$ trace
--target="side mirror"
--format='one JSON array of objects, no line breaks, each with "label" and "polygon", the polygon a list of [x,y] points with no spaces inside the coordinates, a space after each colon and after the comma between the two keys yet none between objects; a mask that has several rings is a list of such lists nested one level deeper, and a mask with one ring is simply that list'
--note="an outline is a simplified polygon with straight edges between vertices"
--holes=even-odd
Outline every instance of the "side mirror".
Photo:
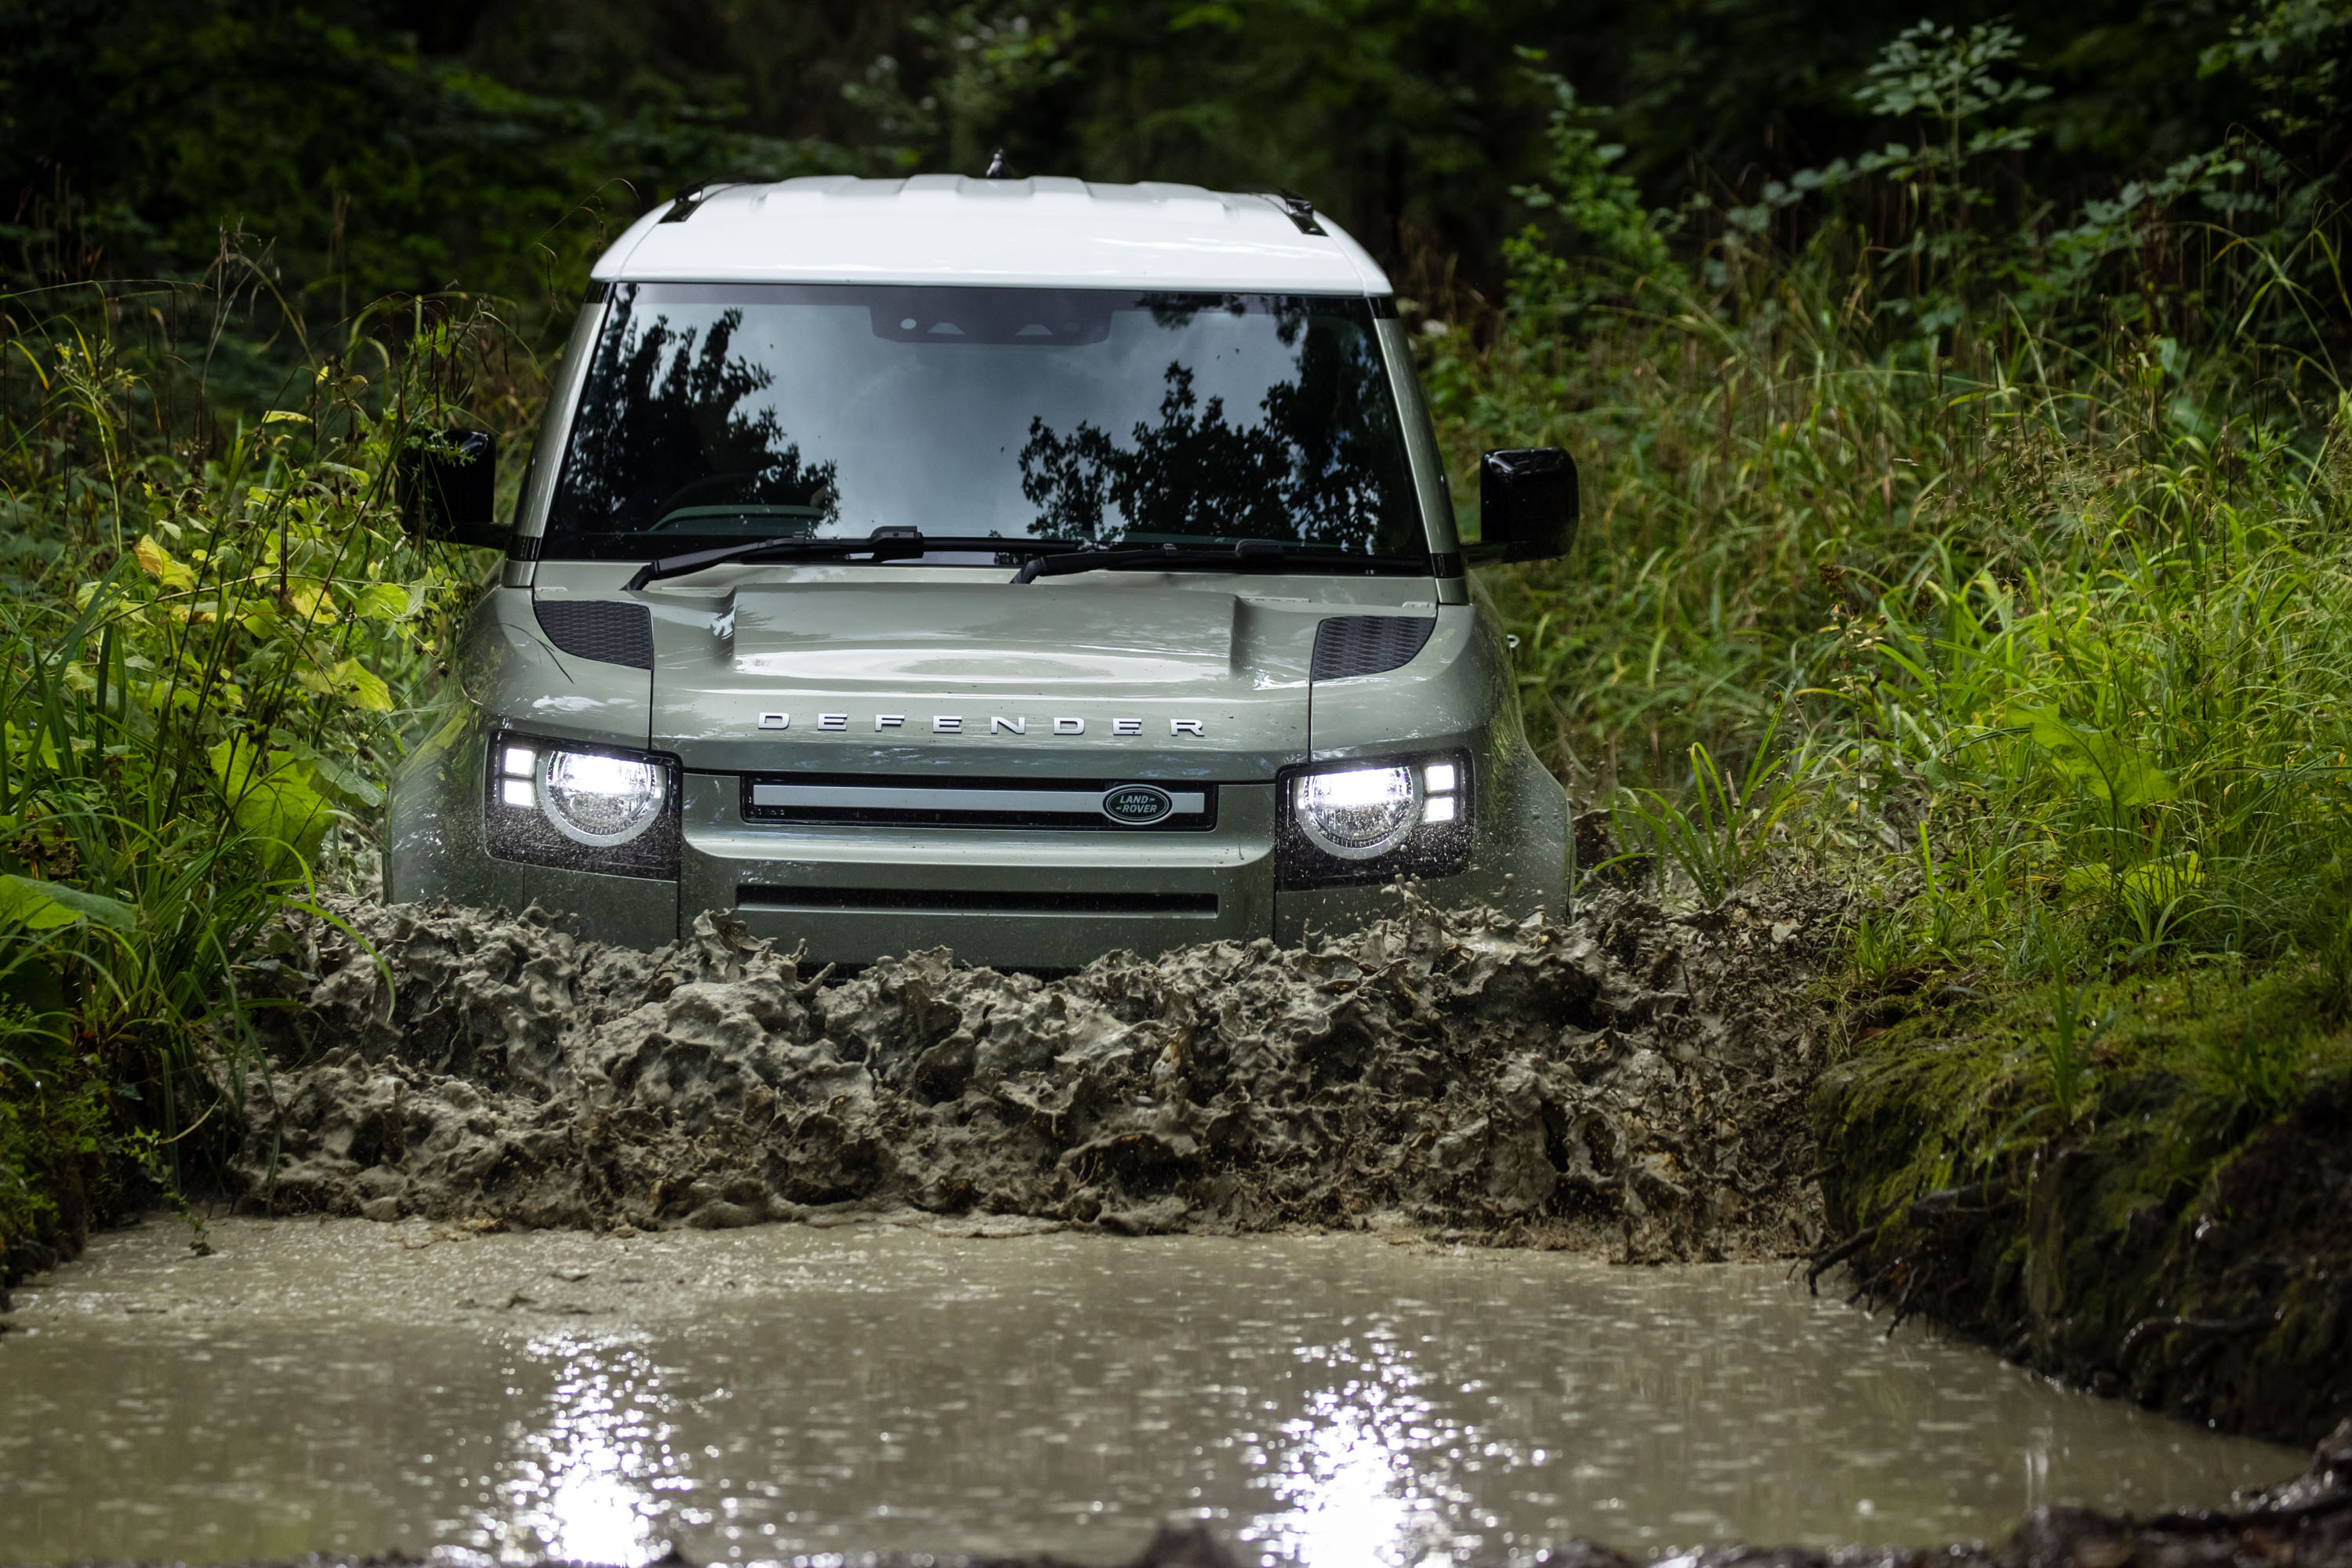
[{"label": "side mirror", "polygon": [[505,549],[512,542],[512,530],[495,520],[496,468],[494,444],[488,433],[460,430],[442,436],[415,437],[397,460],[396,476],[404,527],[413,536],[471,546]]},{"label": "side mirror", "polygon": [[1465,547],[1465,555],[1474,563],[1524,562],[1560,558],[1569,552],[1579,517],[1578,469],[1570,455],[1559,448],[1490,450],[1482,458],[1480,476],[1481,541]]}]

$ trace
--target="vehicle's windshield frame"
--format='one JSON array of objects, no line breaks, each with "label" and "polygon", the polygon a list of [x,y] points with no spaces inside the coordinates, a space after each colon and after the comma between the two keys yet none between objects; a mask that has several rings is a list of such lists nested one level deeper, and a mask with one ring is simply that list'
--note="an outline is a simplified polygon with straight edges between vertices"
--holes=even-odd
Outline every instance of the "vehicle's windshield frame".
[{"label": "vehicle's windshield frame", "polygon": [[[1379,405],[1372,415],[1373,461],[1379,510],[1364,548],[1316,548],[1312,539],[1276,541],[1297,545],[1287,570],[1312,575],[1428,575],[1438,571],[1410,427],[1413,406],[1395,392],[1394,346],[1381,323],[1395,312],[1388,296],[1302,290],[1046,289],[972,285],[955,287],[954,293],[1043,295],[1110,302],[1105,313],[1142,310],[1220,310],[1236,315],[1285,313],[1340,316],[1361,331],[1346,351],[1368,362],[1356,374]],[[565,519],[565,489],[578,456],[589,394],[614,328],[613,311],[635,308],[641,321],[649,307],[680,305],[706,310],[777,302],[874,307],[877,300],[947,293],[930,285],[647,282],[620,285],[604,291],[593,325],[580,334],[583,363],[545,506],[535,556],[547,560],[645,562],[745,540],[741,531],[712,535],[684,534],[674,529],[588,532]],[[1186,551],[1231,549],[1238,539],[1268,536],[1234,533],[1170,535],[1163,530],[1116,531],[1106,517],[1103,539],[1087,542],[1109,550],[1180,540]],[[893,569],[926,564],[926,552],[910,552],[887,561]],[[937,565],[972,565],[969,544]],[[1008,547],[1034,544],[1040,534],[1004,534]],[[814,531],[810,535],[777,534],[776,539],[846,537]],[[771,509],[748,501],[727,509],[736,512]],[[1072,345],[1101,341],[1099,330],[1093,338],[1073,335]]]}]

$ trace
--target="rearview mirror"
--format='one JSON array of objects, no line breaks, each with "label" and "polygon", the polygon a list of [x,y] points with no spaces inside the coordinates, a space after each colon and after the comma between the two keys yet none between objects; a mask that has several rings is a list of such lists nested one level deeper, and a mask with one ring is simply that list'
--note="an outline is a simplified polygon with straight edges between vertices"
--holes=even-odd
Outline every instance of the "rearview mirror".
[{"label": "rearview mirror", "polygon": [[1480,475],[1480,541],[1465,547],[1465,556],[1475,563],[1524,562],[1560,558],[1568,552],[1579,517],[1578,471],[1570,455],[1559,447],[1492,450],[1482,458]]},{"label": "rearview mirror", "polygon": [[512,530],[495,520],[496,468],[493,439],[483,432],[460,431],[413,437],[397,464],[398,496],[405,529],[417,537],[472,546],[504,549],[511,543]]}]

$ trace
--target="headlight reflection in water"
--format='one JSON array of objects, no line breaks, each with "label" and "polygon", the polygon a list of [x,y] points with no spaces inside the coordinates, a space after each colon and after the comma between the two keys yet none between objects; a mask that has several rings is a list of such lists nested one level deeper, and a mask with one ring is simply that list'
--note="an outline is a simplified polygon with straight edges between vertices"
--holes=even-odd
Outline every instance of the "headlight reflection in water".
[{"label": "headlight reflection in water", "polygon": [[515,1433],[518,1456],[497,1490],[497,1508],[476,1530],[476,1543],[508,1561],[547,1558],[613,1564],[640,1564],[661,1553],[659,1491],[683,1486],[657,1369],[640,1345],[623,1339],[551,1335],[530,1341],[526,1354],[557,1367],[552,1408],[542,1426]]},{"label": "headlight reflection in water", "polygon": [[1469,1498],[1448,1480],[1447,1452],[1464,1440],[1463,1431],[1413,1391],[1423,1380],[1389,1332],[1375,1329],[1365,1340],[1297,1348],[1297,1356],[1349,1376],[1346,1383],[1310,1394],[1301,1415],[1285,1423],[1261,1450],[1266,1472],[1257,1482],[1282,1500],[1281,1510],[1264,1511],[1242,1535],[1279,1561],[1322,1568],[1356,1564],[1417,1565],[1452,1563],[1457,1547],[1475,1543],[1457,1539],[1446,1516]]}]

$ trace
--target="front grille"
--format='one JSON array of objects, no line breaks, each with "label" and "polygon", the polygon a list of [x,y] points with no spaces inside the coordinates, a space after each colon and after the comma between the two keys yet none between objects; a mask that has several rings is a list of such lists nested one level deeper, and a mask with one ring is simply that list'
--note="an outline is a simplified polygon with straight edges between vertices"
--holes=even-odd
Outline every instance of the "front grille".
[{"label": "front grille", "polygon": [[[909,777],[813,773],[747,776],[742,784],[741,815],[749,822],[1022,828],[1119,833],[1195,832],[1215,827],[1216,785],[1203,783],[1098,780]],[[1108,814],[1108,799],[1129,799],[1138,792],[1167,797],[1166,814],[1148,822]]]},{"label": "front grille", "polygon": [[757,886],[746,885],[737,888],[738,907],[752,909],[1006,913],[1144,914],[1214,917],[1219,910],[1214,893],[1062,892]]}]

